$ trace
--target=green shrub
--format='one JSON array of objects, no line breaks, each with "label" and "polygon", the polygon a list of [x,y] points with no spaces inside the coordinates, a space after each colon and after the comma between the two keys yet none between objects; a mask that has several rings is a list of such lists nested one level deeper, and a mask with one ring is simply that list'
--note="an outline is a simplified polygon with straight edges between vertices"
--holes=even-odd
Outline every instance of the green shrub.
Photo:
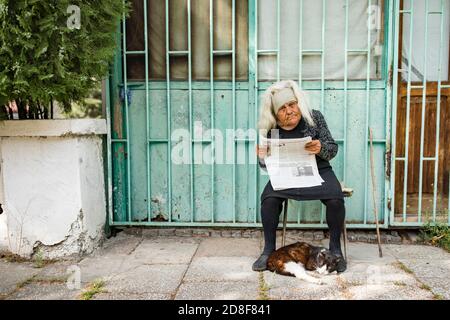
[{"label": "green shrub", "polygon": [[436,224],[426,223],[420,231],[420,235],[424,242],[439,246],[445,249],[450,252],[450,227],[445,224],[439,223]]},{"label": "green shrub", "polygon": [[[81,105],[92,89],[97,86],[103,77],[107,75],[110,63],[114,57],[116,46],[116,33],[121,17],[128,12],[129,5],[120,0],[0,0],[0,112],[4,118],[8,116],[8,103],[14,100],[18,108],[19,119],[28,119],[47,118],[50,101],[56,101],[68,112],[73,102]],[[73,4],[80,9],[80,15],[69,9]],[[72,23],[79,20],[79,25]]]}]

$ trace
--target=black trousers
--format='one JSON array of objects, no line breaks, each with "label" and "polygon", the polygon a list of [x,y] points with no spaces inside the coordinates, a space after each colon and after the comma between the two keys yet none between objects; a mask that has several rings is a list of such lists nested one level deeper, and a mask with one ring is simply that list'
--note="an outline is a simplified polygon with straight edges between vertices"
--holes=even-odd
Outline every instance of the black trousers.
[{"label": "black trousers", "polygon": [[[261,204],[261,214],[264,233],[264,238],[265,242],[263,254],[269,254],[276,249],[276,231],[279,221],[280,214],[282,210],[284,198],[272,197],[268,197],[263,200]],[[342,230],[345,218],[345,207],[343,199],[328,199],[320,201],[326,206],[326,221],[328,225],[330,234],[330,241],[329,248],[333,253],[342,255],[340,240]]]}]

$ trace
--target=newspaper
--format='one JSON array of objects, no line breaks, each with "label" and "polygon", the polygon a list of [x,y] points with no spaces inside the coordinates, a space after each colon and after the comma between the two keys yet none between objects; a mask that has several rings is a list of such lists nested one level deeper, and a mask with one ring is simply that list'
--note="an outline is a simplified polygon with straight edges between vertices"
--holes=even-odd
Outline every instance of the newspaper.
[{"label": "newspaper", "polygon": [[265,159],[265,163],[270,179],[272,186],[274,190],[282,190],[292,188],[304,188],[308,187],[319,186],[324,182],[319,173],[315,156],[305,149],[305,144],[313,139],[309,136],[304,138],[294,139],[268,139],[261,136],[259,144],[263,147],[269,146],[269,152]]}]

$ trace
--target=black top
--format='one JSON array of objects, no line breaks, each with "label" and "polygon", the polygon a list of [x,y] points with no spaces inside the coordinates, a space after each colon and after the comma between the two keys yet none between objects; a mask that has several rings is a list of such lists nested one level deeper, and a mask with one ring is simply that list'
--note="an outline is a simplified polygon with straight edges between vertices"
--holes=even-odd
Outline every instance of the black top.
[{"label": "black top", "polygon": [[[336,177],[329,162],[332,158],[336,156],[338,150],[338,146],[332,137],[322,114],[317,110],[312,110],[311,114],[316,126],[311,126],[302,117],[298,125],[293,130],[285,130],[277,126],[279,137],[281,139],[303,138],[309,136],[314,140],[320,140],[321,144],[321,150],[316,156],[316,160],[320,175],[324,181],[320,186],[301,188],[293,188],[274,191],[269,180],[261,195],[261,201],[269,197],[275,197],[299,200],[339,199],[344,199],[340,183]],[[260,167],[265,167],[264,161],[260,159]],[[271,137],[270,130],[267,137]]]}]

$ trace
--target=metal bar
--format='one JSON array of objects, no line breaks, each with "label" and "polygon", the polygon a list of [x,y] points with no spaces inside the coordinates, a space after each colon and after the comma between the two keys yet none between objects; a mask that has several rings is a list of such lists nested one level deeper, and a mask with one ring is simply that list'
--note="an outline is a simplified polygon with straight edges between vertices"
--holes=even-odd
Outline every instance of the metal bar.
[{"label": "metal bar", "polygon": [[[144,51],[125,51],[125,54],[128,55],[143,54],[147,53]],[[145,20],[146,19],[146,15],[144,15]]]},{"label": "metal bar", "polygon": [[367,55],[368,49],[347,49],[347,53],[350,54],[356,54]]},{"label": "metal bar", "polygon": [[422,157],[422,161],[436,161],[436,157]]},{"label": "metal bar", "polygon": [[[375,144],[385,144],[386,142],[386,140],[384,139],[374,139],[372,142]],[[339,139],[334,139],[336,143],[344,143],[345,139],[341,138]]]},{"label": "metal bar", "polygon": [[237,142],[254,142],[257,140],[255,139],[248,139],[238,138],[234,140]]},{"label": "metal bar", "polygon": [[410,16],[410,26],[409,43],[408,58],[409,56],[408,63],[407,98],[406,113],[407,111],[406,119],[405,142],[405,154],[404,175],[403,198],[403,222],[406,222],[406,216],[407,194],[408,167],[409,140],[410,118],[410,108],[411,86],[411,72],[412,64],[411,60],[412,52],[413,30],[414,5],[413,0],[411,3]]},{"label": "metal bar", "polygon": [[323,54],[324,50],[322,49],[304,49],[301,51],[303,55],[312,55],[316,54],[320,55]]},{"label": "metal bar", "polygon": [[110,226],[113,222],[113,202],[112,197],[113,199],[112,166],[112,154],[111,121],[111,98],[110,94],[111,90],[110,85],[110,75],[108,75],[105,80],[106,100],[106,112],[107,134],[106,138],[107,142],[107,184],[108,192],[107,196],[108,210],[108,222]]},{"label": "metal bar", "polygon": [[[191,36],[191,0],[187,0],[187,9],[188,31],[187,29],[188,35],[188,88],[189,86],[188,92],[189,98],[188,96],[189,112],[189,124],[190,138],[192,142],[193,121],[192,102],[192,59]],[[191,222],[195,221],[194,220],[195,213],[194,190],[194,167],[193,150],[193,146],[191,142],[190,147],[190,157],[191,161],[190,166],[190,200],[192,212],[191,213]]]},{"label": "metal bar", "polygon": [[[327,90],[344,91],[344,82],[341,80],[325,80],[325,86]],[[316,78],[312,78],[312,81],[305,82],[309,78],[303,78],[304,83],[303,88],[304,91],[315,91],[320,90],[321,86],[320,81],[316,81]],[[366,90],[366,80],[353,80],[348,82],[348,90],[353,91]],[[149,81],[149,90],[166,90],[166,80]],[[210,83],[207,81],[196,81],[192,80],[192,86],[193,90],[210,90]],[[173,80],[171,83],[171,90],[188,90],[188,85],[187,81]],[[385,80],[377,80],[371,79],[371,90],[386,90],[386,85]],[[132,88],[133,91],[140,90],[145,90],[145,81],[133,81],[128,83],[128,88]],[[216,90],[231,90],[231,81],[227,82],[215,82],[214,85]],[[236,81],[236,90],[246,91],[249,90],[249,86],[248,81]],[[259,82],[259,89],[262,90],[267,89],[272,82]],[[118,84],[118,88],[123,88],[123,84]]]},{"label": "metal bar", "polygon": [[172,216],[171,212],[172,206],[172,176],[170,156],[171,152],[171,108],[170,85],[170,59],[169,48],[170,44],[169,39],[169,0],[165,0],[165,12],[166,20],[165,18],[166,50],[166,88],[167,110],[167,158],[168,186],[167,185],[168,193],[168,219],[170,223],[172,220]]},{"label": "metal bar", "polygon": [[214,185],[215,169],[215,140],[214,131],[215,127],[214,120],[214,111],[215,107],[214,102],[214,58],[213,54],[214,48],[214,39],[213,32],[214,28],[213,21],[213,12],[214,8],[213,5],[214,1],[210,0],[210,22],[209,20],[210,28],[210,106],[210,115],[211,137],[212,144],[211,147],[211,155],[212,159],[211,164],[211,221],[213,224],[215,220],[214,218],[215,212],[214,201],[215,183]]},{"label": "metal bar", "polygon": [[277,81],[280,81],[280,37],[281,39],[280,32],[281,34],[280,19],[281,12],[280,5],[280,0],[277,0]]},{"label": "metal bar", "polygon": [[302,77],[303,51],[303,4],[303,0],[300,0],[299,9],[299,65],[298,78],[299,88],[302,89],[303,85]]},{"label": "metal bar", "polygon": [[260,50],[257,50],[257,54],[262,55],[278,55],[278,52],[280,52],[276,49],[264,49]]},{"label": "metal bar", "polygon": [[[433,206],[433,222],[436,222],[436,210],[437,194],[438,184],[437,177],[438,179],[439,161],[440,137],[440,125],[441,89],[441,80],[442,60],[442,48],[444,29],[444,23],[443,25],[444,18],[441,14],[440,21],[440,37],[438,59],[438,92],[437,96],[436,117],[436,133],[435,156],[434,179]],[[444,2],[445,1],[441,0],[441,12],[444,12]],[[449,220],[450,218],[450,209],[448,212]],[[449,208],[450,206],[450,196],[449,198]]]},{"label": "metal bar", "polygon": [[[423,182],[423,154],[424,150],[425,120],[426,93],[427,79],[427,62],[428,40],[428,14],[425,14],[425,20],[424,49],[425,51],[424,58],[423,89],[422,94],[422,103],[421,124],[420,147],[419,175],[419,188],[418,211],[418,222],[421,222],[422,214],[422,204]],[[428,12],[429,2],[428,0],[425,0],[425,12]]]},{"label": "metal bar", "polygon": [[122,23],[123,31],[123,75],[124,87],[125,95],[124,93],[125,113],[126,132],[127,138],[126,136],[127,144],[127,178],[127,209],[128,221],[131,221],[131,151],[130,153],[131,145],[131,141],[129,131],[129,125],[130,127],[129,118],[128,108],[127,87],[127,58],[125,53],[126,49],[126,18],[124,13],[123,15],[123,25]]},{"label": "metal bar", "polygon": [[[256,128],[258,124],[258,91],[259,87],[258,80],[258,0],[249,0],[249,99],[254,105],[254,119]],[[254,194],[255,196],[255,209],[254,220],[256,224],[258,210],[260,206],[258,194],[259,170],[258,158],[255,164]],[[255,151],[259,141],[259,134],[257,134],[255,144]]]},{"label": "metal bar", "polygon": [[[325,54],[322,54],[321,57],[321,101],[320,110],[323,115],[325,104]],[[322,0],[322,19],[321,42],[321,50],[325,53],[325,40],[326,18],[326,0]],[[321,217],[320,222],[323,223],[325,215],[325,206],[321,204]]]},{"label": "metal bar", "polygon": [[214,49],[213,54],[218,55],[231,55],[233,54],[233,50],[215,50]]},{"label": "metal bar", "polygon": [[390,165],[391,169],[389,194],[389,198],[386,202],[386,208],[388,208],[388,203],[391,199],[391,208],[389,214],[389,222],[390,226],[394,221],[395,209],[395,194],[396,158],[396,142],[397,134],[396,130],[397,112],[397,104],[398,82],[398,64],[399,60],[397,56],[399,52],[399,37],[403,36],[399,33],[400,17],[400,11],[399,13],[400,1],[395,1],[393,5],[394,15],[395,19],[393,28],[395,31],[393,34],[393,44],[394,48],[393,53],[393,58],[392,62],[393,64],[391,72],[392,72],[392,121],[393,125],[392,126],[390,152],[391,150],[391,160]]},{"label": "metal bar", "polygon": [[236,43],[235,34],[235,0],[232,0],[232,31],[231,29],[232,37],[232,96],[232,105],[233,115],[232,119],[233,123],[233,175],[232,183],[233,189],[233,198],[232,202],[233,208],[233,222],[236,223],[236,143],[235,138],[236,138],[235,134],[236,130],[236,77],[235,70],[236,66],[236,62],[235,41]]},{"label": "metal bar", "polygon": [[[115,39],[116,47],[112,67],[110,71],[109,84],[109,90],[106,96],[107,100],[110,99],[109,110],[107,110],[107,118],[109,113],[110,123],[108,127],[110,138],[115,137],[119,132],[114,131],[114,124],[117,119],[113,115],[113,109],[120,106],[122,108],[120,97],[120,84],[123,79],[123,72],[122,65],[123,67],[122,42],[122,27],[121,22],[122,16],[117,21],[117,25]],[[118,195],[118,192],[124,192],[124,185],[118,186],[115,185],[115,180],[113,176],[115,171],[113,167],[114,160],[118,160],[113,152],[113,145],[111,144],[110,149],[110,161],[111,165],[109,181],[110,181],[109,209],[110,215],[110,226],[115,218],[121,219],[126,219],[122,214],[123,204],[123,199],[125,195],[121,194],[117,200],[122,201],[122,202],[116,206],[114,201]],[[120,170],[116,173],[123,174],[121,168],[115,168]],[[120,122],[121,124],[123,115],[121,111],[120,118],[121,116]],[[124,129],[122,125],[120,129]]]},{"label": "metal bar", "polygon": [[146,138],[147,142],[146,146],[147,156],[147,221],[151,221],[151,161],[150,146],[149,142],[150,136],[149,128],[151,120],[150,118],[149,101],[149,88],[148,81],[149,83],[148,64],[149,59],[148,52],[148,30],[147,7],[147,0],[143,0],[144,8],[144,39],[145,61],[145,93],[146,127]]},{"label": "metal bar", "polygon": [[[406,222],[408,227],[420,227],[424,225],[424,223],[422,222]],[[405,222],[401,222],[395,221],[393,222],[392,223],[391,221],[390,226],[396,227],[394,226],[405,226]]]},{"label": "metal bar", "polygon": [[189,55],[189,51],[183,50],[180,50],[176,51],[168,51],[169,55],[174,56],[187,56]]},{"label": "metal bar", "polygon": [[345,50],[344,55],[345,53],[344,60],[344,124],[343,128],[344,132],[343,145],[344,152],[343,159],[343,178],[344,186],[347,181],[347,149],[348,146],[347,141],[347,135],[348,101],[348,57],[347,53],[348,47],[349,15],[348,8],[349,8],[349,4],[348,0],[346,0],[345,5],[345,35],[344,44]]},{"label": "metal bar", "polygon": [[151,143],[168,143],[169,141],[169,139],[161,138],[152,138],[148,140]]},{"label": "metal bar", "polygon": [[[299,7],[299,59],[299,63],[298,80],[299,88],[302,89],[303,85],[302,77],[303,51],[303,0],[300,0]],[[301,222],[301,203],[298,207],[297,216],[297,223],[300,224]]]},{"label": "metal bar", "polygon": [[127,143],[127,140],[125,139],[111,139],[109,140],[113,143]]},{"label": "metal bar", "polygon": [[[371,30],[368,22],[367,27],[367,53],[366,76],[366,106],[365,129],[364,142],[365,156],[365,160],[364,187],[364,223],[367,223],[368,209],[368,173],[369,169],[368,166],[369,161],[368,156],[369,150],[368,146],[368,142],[370,119],[369,111],[370,109],[370,83],[371,51]],[[368,0],[368,8],[372,7],[371,6],[371,0]],[[368,20],[371,18],[368,14]]]},{"label": "metal bar", "polygon": [[[383,16],[384,32],[387,32],[385,44],[386,44],[383,49],[383,55],[387,59],[383,59],[382,70],[384,71],[383,78],[386,84],[385,97],[384,99],[386,107],[385,121],[386,125],[385,136],[386,137],[385,154],[389,150],[391,150],[391,140],[389,139],[391,132],[392,123],[391,119],[392,103],[392,62],[394,51],[392,50],[393,40],[393,19],[395,12],[394,13],[393,1],[383,1],[384,7],[381,9],[388,14]],[[383,218],[384,220],[383,227],[387,228],[389,224],[389,209],[388,205],[389,199],[389,192],[390,180],[387,176],[384,180],[384,211]],[[386,159],[385,170],[390,164],[388,162],[390,158]]]},{"label": "metal bar", "polygon": [[[111,226],[145,226],[166,227],[170,227],[174,228],[181,227],[233,227],[240,228],[257,227],[261,228],[263,224],[259,223],[235,223],[237,224],[229,223],[217,222],[213,223],[209,222],[196,222],[192,223],[188,222],[114,222]],[[328,228],[327,224],[309,223],[304,223],[300,225],[291,223],[287,223],[287,227],[292,228],[297,228],[326,229]],[[375,229],[375,224],[347,224],[347,229]],[[411,223],[412,226],[420,226],[423,224]]]}]

